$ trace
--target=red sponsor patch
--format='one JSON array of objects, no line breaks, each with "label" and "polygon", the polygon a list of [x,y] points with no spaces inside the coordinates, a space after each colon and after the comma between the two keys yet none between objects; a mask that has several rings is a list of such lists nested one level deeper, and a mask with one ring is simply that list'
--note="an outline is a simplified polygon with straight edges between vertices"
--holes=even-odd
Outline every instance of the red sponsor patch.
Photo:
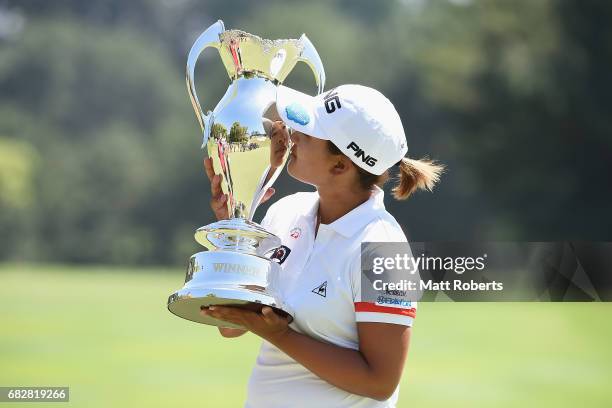
[{"label": "red sponsor patch", "polygon": [[377,305],[373,303],[367,302],[355,302],[355,312],[367,312],[384,313],[402,315],[414,318],[416,317],[416,308],[408,308],[408,309],[393,307]]},{"label": "red sponsor patch", "polygon": [[290,232],[290,236],[294,239],[298,239],[300,237],[301,233],[301,229],[299,227],[295,227],[297,228],[293,228]]}]

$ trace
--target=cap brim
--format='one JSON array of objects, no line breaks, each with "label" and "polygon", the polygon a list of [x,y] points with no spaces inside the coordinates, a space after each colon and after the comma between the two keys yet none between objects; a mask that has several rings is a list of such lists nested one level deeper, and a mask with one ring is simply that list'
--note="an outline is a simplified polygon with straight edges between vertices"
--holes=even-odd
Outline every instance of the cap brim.
[{"label": "cap brim", "polygon": [[329,140],[329,139],[319,124],[317,112],[317,106],[322,102],[317,98],[281,85],[277,87],[276,106],[279,115],[287,126],[292,129],[298,131],[307,135],[322,139]]}]

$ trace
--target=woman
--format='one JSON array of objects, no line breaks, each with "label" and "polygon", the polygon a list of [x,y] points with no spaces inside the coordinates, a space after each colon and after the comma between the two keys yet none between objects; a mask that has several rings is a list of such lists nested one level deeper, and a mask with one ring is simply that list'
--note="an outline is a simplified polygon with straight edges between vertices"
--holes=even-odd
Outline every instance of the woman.
[{"label": "woman", "polygon": [[[417,189],[432,189],[444,167],[427,160],[414,160],[404,157],[407,151],[406,140],[399,116],[390,101],[374,89],[356,85],[343,85],[315,98],[282,86],[278,90],[276,107],[283,122],[275,122],[272,134],[271,167],[280,166],[290,138],[293,143],[287,167],[288,173],[296,179],[316,187],[317,192],[299,193],[283,198],[271,206],[262,222],[263,227],[281,237],[283,247],[274,254],[283,269],[278,289],[284,303],[295,316],[291,323],[266,306],[258,313],[230,307],[212,306],[201,313],[244,326],[247,330],[219,328],[224,337],[235,337],[249,330],[264,340],[250,379],[246,407],[394,407],[398,396],[398,386],[407,354],[416,304],[404,301],[404,306],[387,306],[361,300],[360,246],[362,242],[407,242],[398,222],[384,209],[382,185],[387,179],[390,167],[399,166],[399,184],[392,190],[396,199],[405,199]],[[227,218],[226,197],[221,191],[219,176],[215,175],[208,159],[205,164],[212,188],[211,206],[219,219]],[[285,124],[293,130],[290,137]]]}]

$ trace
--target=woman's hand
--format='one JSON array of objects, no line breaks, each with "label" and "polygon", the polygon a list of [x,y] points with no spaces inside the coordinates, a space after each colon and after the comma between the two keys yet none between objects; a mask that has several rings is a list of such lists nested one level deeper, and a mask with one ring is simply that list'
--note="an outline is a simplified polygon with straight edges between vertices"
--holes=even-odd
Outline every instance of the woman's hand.
[{"label": "woman's hand", "polygon": [[218,327],[218,329],[221,335],[226,338],[233,338],[241,336],[245,333],[247,332],[247,330],[224,327]]},{"label": "woman's hand", "polygon": [[240,325],[255,334],[271,342],[275,342],[286,334],[290,330],[288,324],[287,318],[282,317],[275,313],[271,307],[264,306],[261,313],[257,313],[252,311],[230,306],[211,306],[206,309],[201,310],[201,314]]},{"label": "woman's hand", "polygon": [[204,158],[204,168],[211,184],[211,195],[210,206],[214,213],[217,220],[229,219],[228,209],[226,203],[228,198],[227,194],[224,194],[221,187],[221,176],[215,173],[213,167],[212,159],[208,158]]},{"label": "woman's hand", "polygon": [[[222,220],[229,219],[228,207],[227,206],[228,195],[223,193],[221,185],[222,177],[214,172],[213,164],[211,158],[204,158],[204,167],[211,184],[211,195],[210,206],[214,213],[217,220]],[[263,203],[269,199],[275,192],[275,188],[269,188],[260,202]]]}]

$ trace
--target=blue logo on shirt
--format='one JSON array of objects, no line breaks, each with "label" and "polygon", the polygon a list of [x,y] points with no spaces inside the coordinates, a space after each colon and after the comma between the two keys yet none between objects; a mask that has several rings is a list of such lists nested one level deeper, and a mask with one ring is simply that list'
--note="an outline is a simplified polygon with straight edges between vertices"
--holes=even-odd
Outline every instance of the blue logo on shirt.
[{"label": "blue logo on shirt", "polygon": [[297,123],[304,126],[310,122],[310,118],[308,113],[303,106],[297,103],[293,103],[285,108],[288,119]]},{"label": "blue logo on shirt", "polygon": [[412,303],[413,302],[402,299],[392,297],[378,296],[376,300],[375,304],[380,305],[391,305],[405,307],[412,307]]}]

